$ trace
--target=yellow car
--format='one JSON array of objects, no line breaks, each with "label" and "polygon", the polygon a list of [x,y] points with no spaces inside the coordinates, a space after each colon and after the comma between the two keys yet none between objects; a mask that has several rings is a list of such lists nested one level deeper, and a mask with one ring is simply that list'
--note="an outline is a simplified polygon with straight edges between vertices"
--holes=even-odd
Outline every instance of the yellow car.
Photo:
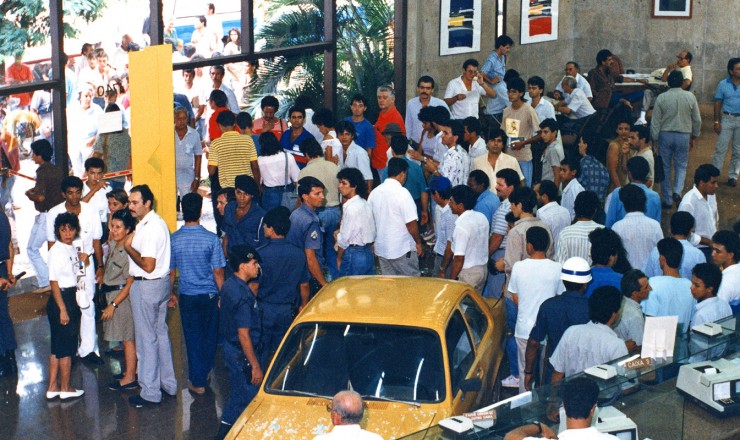
[{"label": "yellow car", "polygon": [[278,350],[257,395],[233,426],[226,439],[309,439],[332,430],[327,406],[337,391],[352,389],[362,395],[367,406],[361,427],[390,440],[436,425],[442,419],[492,404],[497,375],[503,354],[504,300],[482,298],[468,285],[460,282],[433,278],[379,277],[345,277],[333,282],[322,289],[295,320]]}]

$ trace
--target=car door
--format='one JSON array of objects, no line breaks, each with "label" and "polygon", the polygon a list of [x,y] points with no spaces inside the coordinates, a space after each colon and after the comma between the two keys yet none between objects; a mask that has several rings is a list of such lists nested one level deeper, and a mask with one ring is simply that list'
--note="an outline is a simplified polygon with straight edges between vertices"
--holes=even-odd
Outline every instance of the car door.
[{"label": "car door", "polygon": [[452,402],[451,414],[459,415],[471,408],[471,400],[475,398],[473,393],[463,393],[460,389],[461,383],[472,376],[472,367],[475,362],[475,356],[474,343],[466,323],[460,310],[456,308],[453,312],[448,322],[445,332],[445,341],[448,359],[448,374],[450,378]]},{"label": "car door", "polygon": [[489,315],[485,314],[479,303],[475,299],[470,296],[465,296],[461,301],[459,306],[467,325],[473,341],[473,346],[475,353],[475,357],[471,367],[471,375],[468,377],[478,377],[483,382],[480,390],[475,396],[473,408],[478,408],[491,403],[490,399],[493,390],[495,377],[492,373],[494,354],[495,347],[490,336],[492,326]]}]

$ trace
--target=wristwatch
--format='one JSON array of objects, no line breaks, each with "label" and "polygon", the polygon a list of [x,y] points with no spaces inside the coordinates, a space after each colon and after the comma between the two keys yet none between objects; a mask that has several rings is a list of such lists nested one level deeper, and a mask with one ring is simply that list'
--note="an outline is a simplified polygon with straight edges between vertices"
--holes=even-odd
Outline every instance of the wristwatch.
[{"label": "wristwatch", "polygon": [[541,435],[543,431],[542,427],[541,422],[540,422],[536,420],[532,422],[532,425],[536,426],[538,429],[538,436],[540,433]]},{"label": "wristwatch", "polygon": [[[116,304],[114,300],[113,302],[112,300],[111,305],[115,308],[113,309],[117,309],[118,308],[118,304]],[[541,429],[540,427],[540,431],[541,433]]]}]

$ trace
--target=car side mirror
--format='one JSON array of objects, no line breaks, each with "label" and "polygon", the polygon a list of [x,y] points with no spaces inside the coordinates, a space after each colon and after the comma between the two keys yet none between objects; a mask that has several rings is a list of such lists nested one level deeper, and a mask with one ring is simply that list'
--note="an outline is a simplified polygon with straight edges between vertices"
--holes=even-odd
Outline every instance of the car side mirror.
[{"label": "car side mirror", "polygon": [[464,394],[470,392],[476,391],[480,391],[482,387],[482,383],[481,379],[477,377],[466,379],[461,382],[459,388],[463,393],[462,397],[464,400]]}]

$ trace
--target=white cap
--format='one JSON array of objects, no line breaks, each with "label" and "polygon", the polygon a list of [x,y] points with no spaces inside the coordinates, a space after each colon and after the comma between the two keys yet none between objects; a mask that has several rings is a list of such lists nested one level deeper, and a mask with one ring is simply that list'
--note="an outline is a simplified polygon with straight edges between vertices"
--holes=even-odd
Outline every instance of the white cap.
[{"label": "white cap", "polygon": [[586,284],[592,280],[591,269],[587,261],[580,257],[571,257],[563,264],[561,272],[561,280],[582,284]]}]

